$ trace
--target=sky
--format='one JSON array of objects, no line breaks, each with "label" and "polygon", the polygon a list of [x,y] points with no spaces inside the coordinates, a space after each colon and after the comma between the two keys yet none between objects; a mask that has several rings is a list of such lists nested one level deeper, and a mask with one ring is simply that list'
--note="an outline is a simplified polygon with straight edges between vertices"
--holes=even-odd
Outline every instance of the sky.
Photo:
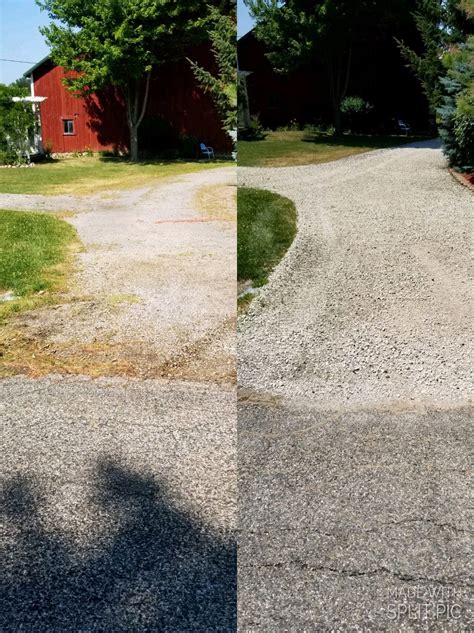
[{"label": "sky", "polygon": [[251,29],[253,25],[253,21],[248,12],[243,0],[237,0],[238,21],[237,24],[238,37],[240,37],[247,33]]},{"label": "sky", "polygon": [[49,50],[37,28],[48,23],[48,18],[46,13],[40,11],[34,0],[0,0],[0,58],[32,62],[27,64],[0,61],[0,83],[11,83],[18,78],[35,63],[47,55]]},{"label": "sky", "polygon": [[[46,13],[40,11],[34,0],[0,0],[0,58],[30,62],[26,64],[12,62],[0,61],[0,83],[10,83],[14,81],[33,65],[48,54],[48,48],[39,32],[39,27],[48,23],[48,18]],[[252,28],[252,21],[244,4],[243,0],[238,0],[238,37],[242,36]]]}]

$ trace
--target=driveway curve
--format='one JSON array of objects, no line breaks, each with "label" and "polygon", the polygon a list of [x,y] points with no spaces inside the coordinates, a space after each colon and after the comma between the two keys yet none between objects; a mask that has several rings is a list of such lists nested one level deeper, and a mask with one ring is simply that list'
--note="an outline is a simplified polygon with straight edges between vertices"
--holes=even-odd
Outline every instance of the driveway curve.
[{"label": "driveway curve", "polygon": [[471,424],[470,319],[469,257],[473,206],[473,195],[450,176],[437,143],[424,143],[366,154],[322,165],[273,169],[239,169],[238,185],[269,189],[295,201],[300,226],[294,243],[240,323],[238,340],[239,424],[239,623],[242,631],[456,631],[469,629],[470,553],[472,516],[468,510]]},{"label": "driveway curve", "polygon": [[265,391],[292,399],[309,398],[323,407],[386,403],[392,401],[463,401],[469,394],[469,357],[472,350],[469,334],[469,316],[472,306],[469,278],[469,265],[473,196],[449,176],[438,144],[430,142],[370,153],[322,165],[268,169],[239,169],[239,186],[261,187],[291,198],[297,206],[299,231],[291,249],[272,275],[270,281],[241,322],[239,345],[239,386]]},{"label": "driveway curve", "polygon": [[75,373],[124,374],[141,378],[182,378],[198,381],[233,382],[235,371],[235,169],[219,168],[214,170],[184,175],[138,189],[113,191],[87,196],[47,196],[0,194],[0,208],[61,213],[77,230],[84,247],[78,258],[77,272],[70,293],[63,297],[59,305],[22,316],[13,323],[30,341],[38,342],[53,355],[57,372]]}]

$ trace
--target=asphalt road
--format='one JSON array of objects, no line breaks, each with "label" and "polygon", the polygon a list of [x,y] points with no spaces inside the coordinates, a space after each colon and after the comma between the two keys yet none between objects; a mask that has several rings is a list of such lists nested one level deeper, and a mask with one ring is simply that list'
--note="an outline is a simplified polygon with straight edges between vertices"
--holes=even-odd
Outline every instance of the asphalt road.
[{"label": "asphalt road", "polygon": [[451,177],[436,141],[358,156],[328,164],[284,168],[239,170],[239,185],[269,189],[294,200],[298,214],[298,234],[290,249],[240,323],[238,345],[240,399],[238,448],[240,533],[239,566],[239,626],[241,631],[472,631],[469,601],[472,579],[469,566],[472,538],[468,483],[472,430],[470,400],[472,392],[472,287],[470,283],[473,195]]},{"label": "asphalt road", "polygon": [[472,435],[472,421],[468,408],[387,410],[325,411],[246,402],[239,405],[239,511],[240,515],[239,554],[239,631],[471,631],[472,582],[470,558],[472,550],[472,515],[468,502],[470,494],[470,451],[468,438]]},{"label": "asphalt road", "polygon": [[114,631],[236,631],[236,560],[234,540],[236,492],[235,459],[235,389],[195,383],[49,377],[38,380],[15,378],[0,381],[2,432],[1,469],[4,481],[2,496],[3,541],[1,631]]}]

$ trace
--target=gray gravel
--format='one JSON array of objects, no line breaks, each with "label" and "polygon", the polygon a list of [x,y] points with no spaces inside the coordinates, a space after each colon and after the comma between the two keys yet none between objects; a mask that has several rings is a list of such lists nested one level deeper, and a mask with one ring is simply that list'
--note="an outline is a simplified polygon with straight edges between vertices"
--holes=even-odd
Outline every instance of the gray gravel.
[{"label": "gray gravel", "polygon": [[472,434],[470,317],[469,254],[472,231],[473,195],[450,177],[436,143],[371,153],[325,165],[272,169],[239,169],[238,184],[272,190],[295,200],[300,228],[291,248],[241,322],[238,343],[239,409],[239,627],[241,631],[470,631],[472,516],[469,511],[470,438]]},{"label": "gray gravel", "polygon": [[3,520],[2,605],[0,624],[1,631],[235,631],[236,571],[233,535],[236,497],[235,470],[235,394],[232,389],[191,383],[110,379],[63,378],[54,376],[36,381],[20,378],[0,381],[2,430]]},{"label": "gray gravel", "polygon": [[60,358],[65,346],[66,356],[86,356],[96,345],[106,362],[129,364],[131,373],[146,378],[172,375],[196,380],[233,381],[235,372],[235,214],[209,216],[206,210],[199,207],[199,191],[213,186],[222,208],[232,202],[225,190],[235,189],[235,168],[218,168],[173,178],[140,189],[111,191],[89,197],[12,195],[0,193],[0,207],[38,210],[46,212],[75,211],[75,216],[64,218],[74,225],[85,248],[78,256],[78,270],[70,292],[61,305],[24,316],[16,322],[24,334],[56,348],[56,357]]},{"label": "gray gravel", "polygon": [[450,177],[440,150],[433,148],[433,142],[414,146],[378,151],[323,165],[268,169],[239,168],[238,184],[268,189],[286,196],[297,204],[299,231],[289,252],[274,272],[268,284],[240,323],[239,354],[239,384],[243,387],[266,391],[296,400],[309,398],[320,406],[365,405],[397,400],[462,402],[469,395],[471,383],[470,363],[472,352],[469,318],[472,312],[469,257],[472,234],[473,194]]}]

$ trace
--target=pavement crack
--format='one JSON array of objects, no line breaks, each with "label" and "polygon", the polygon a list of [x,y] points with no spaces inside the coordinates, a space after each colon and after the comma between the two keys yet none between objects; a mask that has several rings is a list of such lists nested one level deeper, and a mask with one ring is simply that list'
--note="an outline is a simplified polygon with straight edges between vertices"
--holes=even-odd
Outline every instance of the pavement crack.
[{"label": "pavement crack", "polygon": [[[315,528],[302,528],[301,526],[289,527],[282,527],[277,530],[281,532],[294,532],[303,529],[309,534],[314,533],[331,538],[335,538],[356,533],[361,534],[379,532],[384,528],[394,526],[394,527],[414,523],[426,523],[441,528],[449,529],[455,532],[462,534],[470,535],[473,531],[467,528],[462,528],[446,522],[442,523],[433,519],[425,518],[413,518],[411,519],[405,519],[398,521],[393,521],[385,523],[366,529],[359,529],[352,527],[345,531],[341,530],[330,531],[326,531]],[[257,534],[270,533],[267,529],[263,528],[244,531],[247,534]]]},{"label": "pavement crack", "polygon": [[282,568],[288,565],[292,565],[308,571],[333,573],[345,577],[367,577],[382,574],[390,575],[404,582],[421,582],[448,586],[459,587],[468,589],[472,588],[473,584],[468,582],[464,583],[460,582],[456,579],[440,578],[434,578],[403,573],[394,571],[384,566],[366,570],[348,569],[340,569],[336,567],[322,565],[320,566],[315,566],[299,559],[291,559],[286,561],[257,563],[247,564],[240,563],[241,567],[252,568],[272,568],[277,569]]}]

